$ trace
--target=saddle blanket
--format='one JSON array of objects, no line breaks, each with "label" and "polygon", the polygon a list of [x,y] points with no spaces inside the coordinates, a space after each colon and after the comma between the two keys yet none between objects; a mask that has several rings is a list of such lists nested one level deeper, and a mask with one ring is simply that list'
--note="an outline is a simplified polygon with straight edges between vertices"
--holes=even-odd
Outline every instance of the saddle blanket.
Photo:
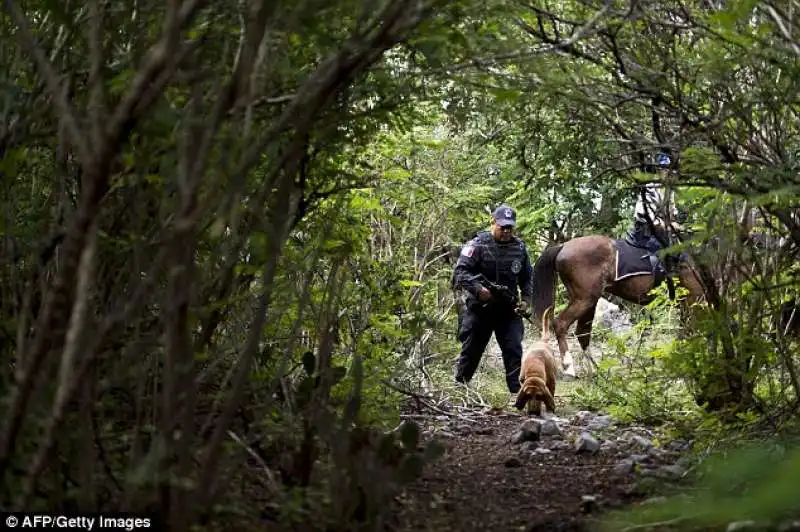
[{"label": "saddle blanket", "polygon": [[[615,260],[616,264],[615,282],[625,278],[640,275],[650,275],[655,273],[648,250],[633,246],[623,239],[613,241],[616,252]],[[656,256],[658,271],[663,270],[663,266]]]}]

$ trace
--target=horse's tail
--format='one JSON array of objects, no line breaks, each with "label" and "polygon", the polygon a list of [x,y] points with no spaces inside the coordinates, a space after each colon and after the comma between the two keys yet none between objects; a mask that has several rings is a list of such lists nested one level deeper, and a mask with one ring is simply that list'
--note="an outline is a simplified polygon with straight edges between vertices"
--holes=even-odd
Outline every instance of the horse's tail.
[{"label": "horse's tail", "polygon": [[534,315],[538,318],[543,317],[544,311],[550,307],[554,307],[555,287],[556,270],[555,265],[555,261],[557,256],[561,250],[563,244],[559,244],[545,249],[536,262],[533,269],[533,305]]}]

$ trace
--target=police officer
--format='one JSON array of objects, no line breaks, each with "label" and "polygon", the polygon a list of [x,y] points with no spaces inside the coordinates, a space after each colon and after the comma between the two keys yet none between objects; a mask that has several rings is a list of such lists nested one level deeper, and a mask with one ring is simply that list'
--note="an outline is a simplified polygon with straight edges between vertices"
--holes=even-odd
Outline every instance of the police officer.
[{"label": "police officer", "polygon": [[656,253],[662,248],[661,244],[651,230],[644,216],[635,212],[634,220],[634,224],[632,228],[627,231],[626,240],[631,245],[645,249],[651,253]]},{"label": "police officer", "polygon": [[[518,392],[524,328],[520,314],[528,314],[532,299],[533,279],[532,268],[525,244],[513,234],[516,223],[516,212],[507,205],[502,205],[493,212],[490,231],[482,231],[464,245],[454,270],[454,285],[465,292],[466,301],[459,329],[459,340],[462,344],[462,350],[456,364],[455,381],[462,383],[469,382],[477,369],[484,350],[493,332],[502,352],[508,389],[513,394]],[[481,273],[490,281],[508,287],[516,296],[521,288],[522,297],[516,309],[503,305],[493,297],[489,289],[473,277]]]}]

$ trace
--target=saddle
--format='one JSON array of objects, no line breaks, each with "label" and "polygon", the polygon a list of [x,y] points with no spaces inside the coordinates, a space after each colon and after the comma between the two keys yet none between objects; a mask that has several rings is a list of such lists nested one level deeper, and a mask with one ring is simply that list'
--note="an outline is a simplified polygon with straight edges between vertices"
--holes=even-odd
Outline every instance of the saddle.
[{"label": "saddle", "polygon": [[[615,277],[616,281],[629,277],[639,275],[654,275],[654,287],[659,286],[662,282],[667,281],[669,297],[674,300],[675,294],[674,283],[669,272],[674,268],[670,268],[650,249],[645,247],[645,243],[635,240],[628,236],[627,238],[615,241],[616,255],[616,268]],[[671,265],[672,261],[667,257],[666,262]]]}]

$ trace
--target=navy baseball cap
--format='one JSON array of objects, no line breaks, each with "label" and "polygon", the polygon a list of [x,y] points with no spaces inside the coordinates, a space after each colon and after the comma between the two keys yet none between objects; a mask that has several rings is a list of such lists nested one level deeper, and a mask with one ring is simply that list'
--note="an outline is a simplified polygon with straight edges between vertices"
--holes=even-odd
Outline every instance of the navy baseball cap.
[{"label": "navy baseball cap", "polygon": [[510,207],[506,205],[502,205],[495,209],[493,216],[498,226],[509,226],[516,227],[516,214],[514,210]]}]

